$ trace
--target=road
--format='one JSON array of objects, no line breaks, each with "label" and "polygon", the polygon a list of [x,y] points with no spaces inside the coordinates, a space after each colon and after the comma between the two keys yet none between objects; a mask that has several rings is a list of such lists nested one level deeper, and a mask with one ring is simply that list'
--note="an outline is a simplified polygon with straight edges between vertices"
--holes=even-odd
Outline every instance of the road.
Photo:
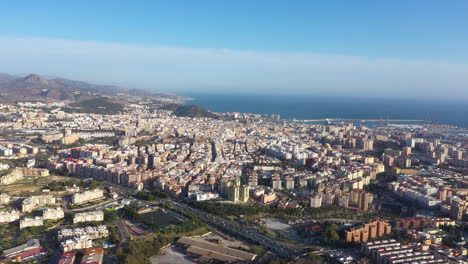
[{"label": "road", "polygon": [[207,224],[216,229],[221,229],[221,231],[230,233],[245,240],[256,243],[263,246],[265,249],[270,250],[283,257],[286,257],[290,255],[299,255],[303,253],[302,249],[294,245],[281,241],[276,240],[263,234],[258,232],[256,229],[243,226],[239,223],[222,218],[205,212],[180,202],[172,200],[161,200],[161,202],[165,202],[176,208],[190,213],[198,217]]},{"label": "road", "polygon": [[[287,257],[291,255],[300,255],[304,253],[306,249],[283,241],[279,241],[258,232],[257,229],[241,225],[240,223],[229,220],[223,218],[203,211],[172,199],[158,199],[157,202],[167,203],[173,207],[190,213],[198,217],[212,228],[220,231],[229,233],[238,238],[261,245],[267,250],[274,251],[278,256]],[[127,240],[131,238],[122,223],[118,223],[119,228]],[[148,205],[155,205],[151,202],[141,200],[138,201]]]},{"label": "road", "polygon": [[[81,208],[73,209],[70,211],[77,212],[86,211],[92,209],[101,210],[105,208],[106,206],[111,204],[113,203],[118,204],[118,202],[114,200],[108,200],[100,203],[85,207]],[[102,209],[101,208],[102,206]]]},{"label": "road", "polygon": [[121,233],[125,239],[126,240],[121,243],[126,243],[130,240],[132,239],[131,236],[128,231],[125,227],[123,222],[123,219],[119,218],[116,222],[119,229]]}]

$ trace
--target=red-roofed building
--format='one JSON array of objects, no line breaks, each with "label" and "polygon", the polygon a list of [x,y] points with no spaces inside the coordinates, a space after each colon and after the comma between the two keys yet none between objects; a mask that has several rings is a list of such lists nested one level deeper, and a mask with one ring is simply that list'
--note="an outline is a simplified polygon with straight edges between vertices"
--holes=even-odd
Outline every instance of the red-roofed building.
[{"label": "red-roofed building", "polygon": [[17,258],[21,259],[22,261],[26,261],[31,260],[38,259],[42,257],[47,254],[47,251],[42,247],[38,247],[40,248],[37,248],[25,251],[18,255]]},{"label": "red-roofed building", "polygon": [[81,264],[102,264],[104,252],[103,248],[87,248],[89,249],[85,249],[83,257],[80,263]]},{"label": "red-roofed building", "polygon": [[58,264],[73,264],[76,258],[75,253],[67,252],[68,253],[63,253],[59,261],[58,260]]}]

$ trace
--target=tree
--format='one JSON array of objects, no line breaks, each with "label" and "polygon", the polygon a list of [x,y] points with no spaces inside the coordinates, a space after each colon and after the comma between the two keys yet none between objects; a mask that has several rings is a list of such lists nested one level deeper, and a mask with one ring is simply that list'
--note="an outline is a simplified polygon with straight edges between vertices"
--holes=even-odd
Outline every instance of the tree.
[{"label": "tree", "polygon": [[114,223],[117,219],[118,215],[117,214],[117,210],[113,209],[108,209],[104,210],[104,221],[107,223]]},{"label": "tree", "polygon": [[306,263],[309,264],[322,264],[324,262],[322,257],[314,253],[309,253],[307,254]]},{"label": "tree", "polygon": [[122,251],[118,251],[120,263],[127,264],[143,264],[150,263],[149,258],[153,255],[159,252],[160,248],[170,242],[168,239],[160,235],[148,240],[134,240],[130,241],[127,247]]},{"label": "tree", "polygon": [[323,236],[325,241],[328,243],[334,242],[340,239],[340,238],[336,230],[338,228],[336,224],[330,224],[325,230]]},{"label": "tree", "polygon": [[260,256],[264,254],[266,252],[263,246],[259,245],[253,245],[252,248],[253,253]]}]

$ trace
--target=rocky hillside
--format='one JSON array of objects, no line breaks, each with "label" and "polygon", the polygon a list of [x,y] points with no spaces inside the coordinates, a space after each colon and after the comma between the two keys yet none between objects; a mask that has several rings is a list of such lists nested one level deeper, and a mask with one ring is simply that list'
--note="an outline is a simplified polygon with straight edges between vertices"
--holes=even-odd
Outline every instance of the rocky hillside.
[{"label": "rocky hillside", "polygon": [[84,82],[65,79],[61,78],[51,79],[47,79],[36,74],[31,74],[23,78],[21,78],[5,74],[0,74],[0,102],[5,102],[12,103],[20,101],[42,101],[46,102],[57,101],[76,102],[98,98],[102,96],[121,97],[130,97],[134,96],[141,97],[172,99],[176,100],[180,98],[174,95],[166,94],[154,91],[135,89],[129,89],[108,85],[97,85]]},{"label": "rocky hillside", "polygon": [[219,118],[219,116],[212,112],[208,111],[208,110],[196,105],[187,105],[173,104],[169,104],[164,106],[160,109],[172,111],[176,116],[181,117],[205,117],[217,119]]}]

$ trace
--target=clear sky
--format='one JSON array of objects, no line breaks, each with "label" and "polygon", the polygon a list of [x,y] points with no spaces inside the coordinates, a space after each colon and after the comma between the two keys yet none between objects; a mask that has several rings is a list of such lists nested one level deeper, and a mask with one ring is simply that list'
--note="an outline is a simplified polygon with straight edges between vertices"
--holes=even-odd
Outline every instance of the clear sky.
[{"label": "clear sky", "polygon": [[0,4],[0,72],[16,74],[36,73],[95,82],[176,92],[212,91],[223,92],[295,93],[299,94],[344,95],[360,93],[375,96],[390,96],[468,98],[468,1],[413,0],[371,1],[273,1],[253,0],[221,1],[103,1],[32,1],[8,1]]}]

